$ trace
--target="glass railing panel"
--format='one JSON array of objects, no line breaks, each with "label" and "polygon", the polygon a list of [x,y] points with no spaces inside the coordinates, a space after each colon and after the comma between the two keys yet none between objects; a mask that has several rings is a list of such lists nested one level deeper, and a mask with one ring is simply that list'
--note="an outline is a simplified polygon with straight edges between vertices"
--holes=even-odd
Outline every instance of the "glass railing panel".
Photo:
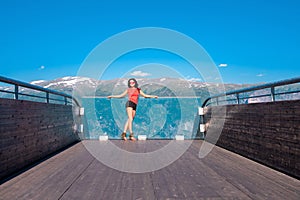
[{"label": "glass railing panel", "polygon": [[[194,98],[168,98],[148,99],[140,98],[139,101],[135,118],[133,124],[133,130],[135,135],[147,135],[147,139],[174,139],[176,135],[184,135],[185,139],[192,139],[196,137],[198,125],[199,124],[194,122],[198,119],[198,108],[201,104],[200,99]],[[98,139],[100,135],[107,135],[111,139],[119,139],[124,127],[127,117],[125,106],[127,99],[112,99],[110,100],[106,98],[87,98],[83,100],[83,106],[85,109],[85,115],[89,132],[85,136],[86,139]],[[96,116],[97,120],[90,120],[93,119],[92,115]]]}]

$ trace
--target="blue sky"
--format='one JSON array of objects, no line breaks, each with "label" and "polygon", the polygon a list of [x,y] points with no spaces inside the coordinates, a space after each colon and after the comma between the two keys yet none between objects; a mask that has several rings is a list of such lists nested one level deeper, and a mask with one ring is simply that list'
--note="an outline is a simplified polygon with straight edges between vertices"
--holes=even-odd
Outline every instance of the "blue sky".
[{"label": "blue sky", "polygon": [[[94,1],[90,0],[82,1],[37,1],[8,0],[0,2],[0,23],[1,27],[0,36],[0,75],[28,82],[35,80],[49,80],[66,76],[75,76],[81,64],[94,48],[109,37],[127,30],[144,27],[160,27],[175,30],[192,38],[200,44],[210,56],[217,66],[224,82],[229,83],[255,83],[276,81],[300,76],[300,68],[299,63],[300,53],[299,49],[300,43],[300,3],[296,0],[268,0],[264,1],[256,0],[220,0],[204,1],[200,0],[168,1],[159,0],[145,1],[140,0],[114,1]],[[173,65],[176,70],[181,71],[186,78],[197,78],[197,74],[183,65],[179,65],[176,58],[165,53],[148,55],[144,52],[133,56],[128,56],[126,66],[131,66],[139,60],[139,65],[151,62],[160,63],[164,61],[168,63],[177,63]],[[111,66],[111,72],[105,75],[105,79],[119,78],[124,73]],[[141,76],[147,75],[147,69],[139,70]],[[124,65],[121,58],[117,63]]]}]

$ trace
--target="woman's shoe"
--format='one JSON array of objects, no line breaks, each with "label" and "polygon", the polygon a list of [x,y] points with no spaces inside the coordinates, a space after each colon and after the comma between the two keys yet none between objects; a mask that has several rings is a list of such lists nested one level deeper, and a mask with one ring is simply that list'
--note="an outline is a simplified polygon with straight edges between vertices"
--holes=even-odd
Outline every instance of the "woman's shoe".
[{"label": "woman's shoe", "polygon": [[133,133],[130,133],[129,138],[130,140],[135,141],[136,141],[136,137],[135,139]]},{"label": "woman's shoe", "polygon": [[123,132],[121,135],[121,139],[125,141],[127,141],[126,134],[126,132]]}]

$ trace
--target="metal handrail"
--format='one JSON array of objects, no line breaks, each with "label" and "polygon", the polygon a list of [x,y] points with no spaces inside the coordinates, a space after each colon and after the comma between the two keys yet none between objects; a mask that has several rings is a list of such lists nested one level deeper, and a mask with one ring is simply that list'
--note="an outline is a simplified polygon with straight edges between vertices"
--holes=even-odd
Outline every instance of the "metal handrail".
[{"label": "metal handrail", "polygon": [[216,99],[218,103],[218,97],[224,97],[230,95],[236,95],[237,101],[239,105],[239,99],[246,99],[245,97],[239,97],[240,94],[243,93],[259,90],[266,89],[268,88],[271,89],[271,93],[268,95],[264,95],[247,97],[247,99],[254,98],[264,96],[271,96],[272,101],[274,101],[276,100],[275,96],[278,95],[287,94],[296,93],[300,92],[300,90],[298,90],[291,92],[287,92],[275,93],[275,87],[293,84],[295,83],[299,83],[300,81],[300,77],[296,77],[298,78],[294,78],[280,81],[264,84],[237,90],[227,92],[211,96],[212,97],[209,97],[203,102],[202,107],[203,109],[211,99]]},{"label": "metal handrail", "polygon": [[[50,103],[50,100],[60,101],[64,101],[65,105],[69,104],[68,103],[68,99],[71,99],[69,100],[74,101],[77,106],[80,107],[80,105],[79,103],[73,96],[60,92],[39,86],[16,80],[9,78],[1,76],[0,77],[0,82],[2,82],[14,85],[14,91],[7,91],[1,90],[0,92],[14,94],[15,99],[19,100],[19,95],[29,96],[41,98],[45,98],[46,102],[46,103]],[[46,96],[45,97],[33,95],[23,94],[19,92],[19,88],[20,86],[25,88],[32,89],[38,91],[45,92],[46,94]],[[49,97],[49,94],[52,94],[64,97],[64,100],[54,99]]]}]

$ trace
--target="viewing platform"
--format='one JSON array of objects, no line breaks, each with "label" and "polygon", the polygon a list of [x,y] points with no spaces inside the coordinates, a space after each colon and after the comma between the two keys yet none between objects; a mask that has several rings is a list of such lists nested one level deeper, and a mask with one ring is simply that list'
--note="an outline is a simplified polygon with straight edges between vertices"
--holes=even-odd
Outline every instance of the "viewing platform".
[{"label": "viewing platform", "polygon": [[[84,126],[87,120],[80,103],[73,96],[6,78],[0,76],[0,81],[10,84],[14,86],[12,91],[0,90],[13,96],[13,99],[0,97],[0,200],[55,199],[113,199],[119,200],[166,199],[281,199],[300,200],[300,99],[282,100],[281,95],[299,94],[300,90],[277,91],[276,87],[288,84],[299,84],[300,78],[263,85],[212,96],[204,102],[199,111],[198,121],[193,124],[198,127],[197,134],[202,134],[205,138],[193,140],[150,139],[134,141],[112,140],[102,141],[84,138],[84,134],[89,130]],[[144,154],[153,152],[166,146],[171,142],[181,145],[191,144],[181,156],[169,165],[160,169],[142,173],[127,173],[109,167],[99,160],[88,150],[87,145],[103,147],[109,143],[125,151]],[[244,92],[270,89],[270,94],[245,97]],[[206,144],[214,147],[205,157],[199,157],[200,148]],[[251,103],[250,99],[270,97],[271,101]],[[39,92],[24,94],[18,87],[25,87]],[[22,100],[22,96],[41,99],[41,101]],[[126,161],[129,157],[121,157]],[[157,160],[165,158],[158,156]],[[138,166],[140,160],[135,161]]]}]

